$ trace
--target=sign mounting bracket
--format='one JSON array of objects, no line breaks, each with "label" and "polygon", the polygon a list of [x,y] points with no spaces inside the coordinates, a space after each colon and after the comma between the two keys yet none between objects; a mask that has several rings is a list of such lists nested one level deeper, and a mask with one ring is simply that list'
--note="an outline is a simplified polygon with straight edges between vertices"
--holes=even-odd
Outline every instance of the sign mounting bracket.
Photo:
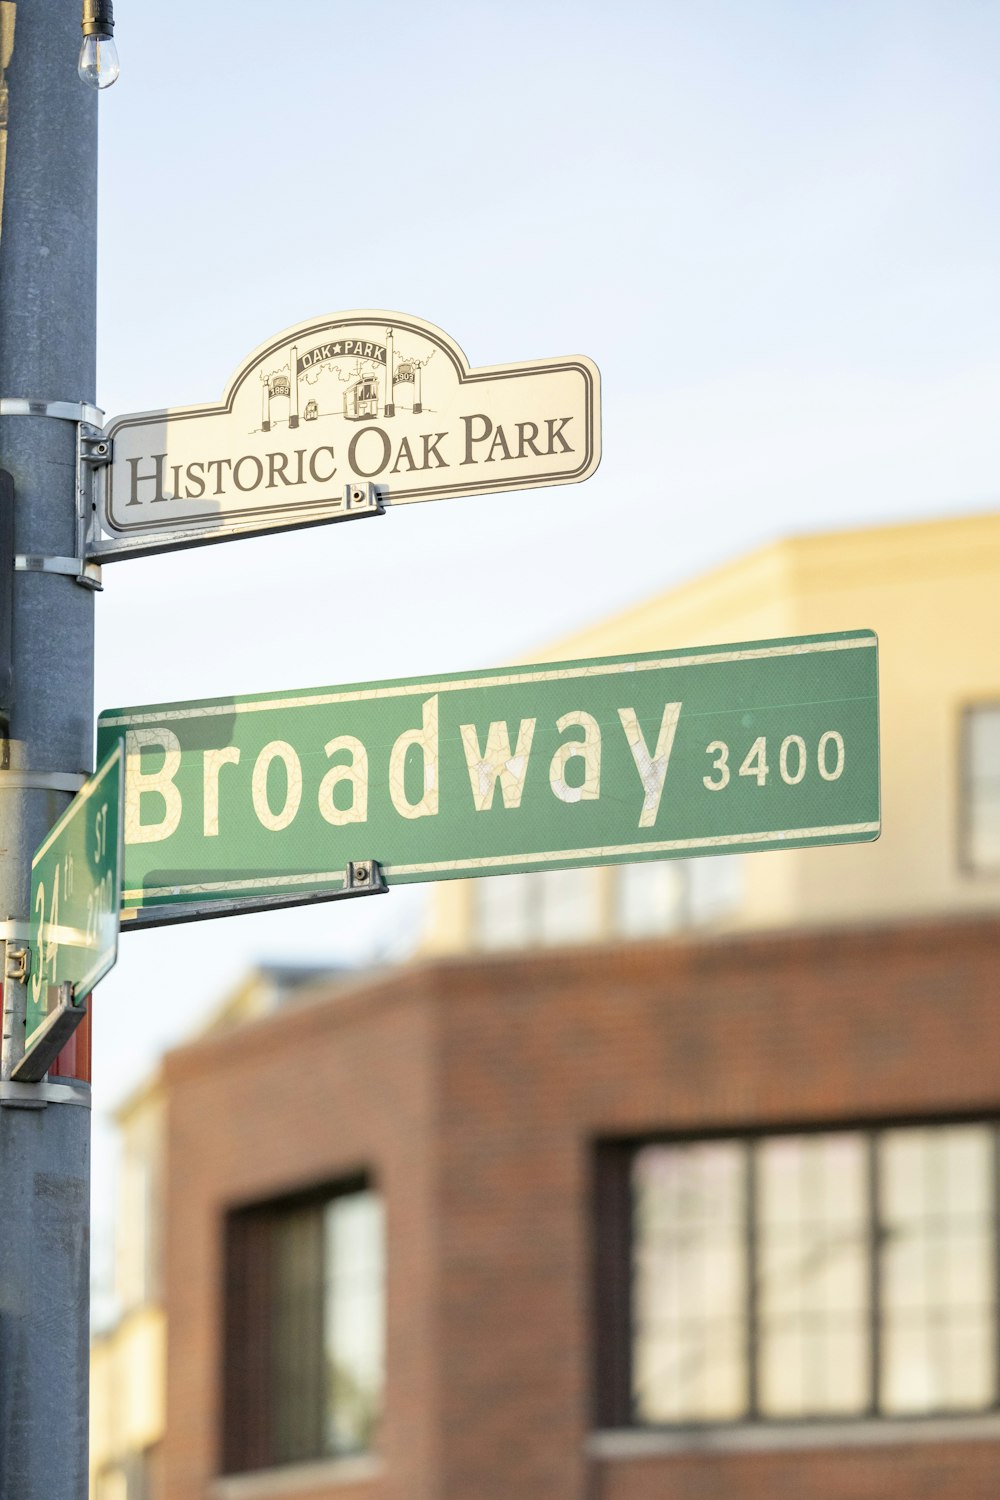
[{"label": "sign mounting bracket", "polygon": [[75,1002],[75,987],[70,981],[50,987],[50,1009],[45,1021],[36,1030],[22,1057],[11,1072],[11,1081],[15,1083],[38,1083],[44,1080],[45,1075],[85,1016],[86,1007]]},{"label": "sign mounting bracket", "polygon": [[242,899],[221,899],[202,903],[190,902],[172,906],[152,906],[124,909],[121,915],[121,932],[206,920],[227,915],[239,915],[338,900],[359,896],[386,894],[389,889],[380,862],[373,860],[361,860],[348,863],[345,874],[345,885],[340,889]]},{"label": "sign mounting bracket", "polygon": [[[96,482],[102,486],[101,499],[94,508],[88,535],[84,543],[85,555],[91,564],[107,563],[197,547],[217,542],[311,528],[336,522],[384,515],[389,499],[388,486],[366,482],[345,484],[343,499],[332,503],[338,508],[288,520],[273,520],[254,528],[241,523],[158,532],[146,532],[133,536],[104,537],[98,517],[104,514],[106,485],[99,477]],[[106,465],[108,460],[102,459],[99,464]]]},{"label": "sign mounting bracket", "polygon": [[83,557],[45,556],[37,555],[15,554],[13,560],[13,571],[54,574],[72,577],[82,586],[95,591],[102,591],[103,587],[100,565]]},{"label": "sign mounting bracket", "polygon": [[[71,422],[77,426],[77,505],[76,528],[77,552],[75,557],[12,554],[13,571],[45,573],[74,577],[80,585],[95,592],[103,589],[100,566],[89,558],[87,547],[96,507],[93,491],[92,471],[111,463],[114,446],[101,427],[105,415],[102,409],[90,403],[40,400],[25,398],[0,398],[0,416],[31,416]],[[3,503],[5,508],[12,508],[13,494],[11,477],[5,474],[3,481],[9,492]],[[0,521],[11,533],[3,554],[12,553],[12,509],[10,522]]]}]

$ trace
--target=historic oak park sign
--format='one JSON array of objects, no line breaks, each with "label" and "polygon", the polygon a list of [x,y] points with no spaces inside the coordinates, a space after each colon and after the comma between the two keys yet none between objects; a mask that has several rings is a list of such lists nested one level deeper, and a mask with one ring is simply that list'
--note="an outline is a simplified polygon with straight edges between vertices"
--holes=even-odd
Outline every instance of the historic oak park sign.
[{"label": "historic oak park sign", "polygon": [[265,901],[294,902],[344,890],[349,862],[379,862],[388,885],[527,870],[870,840],[880,833],[876,641],[872,632],[858,631],[740,644],[108,711],[98,720],[101,753],[124,739],[126,762],[123,916],[165,921]]},{"label": "historic oak park sign", "polygon": [[445,332],[415,317],[390,312],[364,311],[331,315],[298,325],[266,341],[239,366],[219,403],[125,415],[113,419],[103,433],[111,452],[97,510],[109,539],[92,546],[94,558],[108,558],[372,513],[388,505],[571,483],[591,476],[600,460],[599,374],[593,362],[581,356],[471,369],[461,350]]}]

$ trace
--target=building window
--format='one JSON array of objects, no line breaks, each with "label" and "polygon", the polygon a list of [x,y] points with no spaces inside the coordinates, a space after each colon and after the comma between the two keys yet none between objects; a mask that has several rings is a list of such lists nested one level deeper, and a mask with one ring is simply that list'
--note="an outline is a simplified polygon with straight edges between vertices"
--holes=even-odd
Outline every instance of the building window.
[{"label": "building window", "polygon": [[744,899],[743,860],[741,855],[721,855],[710,859],[653,861],[604,867],[579,867],[481,878],[474,882],[474,923],[480,948],[497,951],[590,942],[611,935],[637,939],[655,937],[721,922],[738,910]]},{"label": "building window", "polygon": [[652,861],[618,866],[614,873],[615,883],[615,927],[620,936],[638,939],[665,935],[683,928],[689,923],[687,864],[681,861]]},{"label": "building window", "polygon": [[964,717],[962,755],[962,854],[964,865],[974,873],[1000,874],[1000,704],[990,704],[968,708]]},{"label": "building window", "polygon": [[481,878],[475,882],[476,920],[480,945],[485,949],[498,950],[566,944],[593,940],[600,935],[600,870],[582,867]]},{"label": "building window", "polygon": [[998,1371],[998,1137],[994,1123],[915,1126],[602,1147],[597,1158],[598,1423],[647,1426],[975,1413],[1000,1406]]},{"label": "building window", "polygon": [[615,867],[615,923],[617,932],[623,936],[638,938],[660,936],[721,921],[740,908],[744,896],[742,855],[720,855],[715,857],[690,860],[653,861]]},{"label": "building window", "polygon": [[688,862],[690,920],[693,926],[708,925],[729,916],[741,906],[744,898],[744,859],[739,853],[696,859]]},{"label": "building window", "polygon": [[224,1466],[227,1473],[363,1452],[373,1447],[381,1411],[384,1377],[384,1236],[381,1198],[365,1184],[353,1184],[237,1211],[227,1218],[225,1242],[226,1295],[224,1388],[225,1397]]}]

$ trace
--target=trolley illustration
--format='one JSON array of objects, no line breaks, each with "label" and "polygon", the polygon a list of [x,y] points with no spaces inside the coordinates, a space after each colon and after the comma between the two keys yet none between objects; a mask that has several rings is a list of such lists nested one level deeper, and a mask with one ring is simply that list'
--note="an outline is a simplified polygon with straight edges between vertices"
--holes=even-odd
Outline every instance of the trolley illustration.
[{"label": "trolley illustration", "polygon": [[363,376],[346,388],[343,400],[343,414],[347,419],[356,421],[376,418],[379,414],[379,381],[373,376]]}]

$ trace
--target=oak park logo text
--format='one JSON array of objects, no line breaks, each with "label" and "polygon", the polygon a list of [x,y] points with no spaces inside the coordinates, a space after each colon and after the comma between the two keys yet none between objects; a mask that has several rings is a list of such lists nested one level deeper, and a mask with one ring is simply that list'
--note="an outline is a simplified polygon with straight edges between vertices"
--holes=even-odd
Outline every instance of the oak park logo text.
[{"label": "oak park logo text", "polygon": [[364,480],[493,463],[499,464],[575,453],[570,416],[496,424],[486,413],[476,412],[460,416],[458,429],[396,436],[375,423],[355,429],[346,444],[328,444],[182,463],[171,463],[168,452],[128,458],[130,490],[126,508],[179,500],[188,501],[266,490],[280,491],[303,485]]}]

